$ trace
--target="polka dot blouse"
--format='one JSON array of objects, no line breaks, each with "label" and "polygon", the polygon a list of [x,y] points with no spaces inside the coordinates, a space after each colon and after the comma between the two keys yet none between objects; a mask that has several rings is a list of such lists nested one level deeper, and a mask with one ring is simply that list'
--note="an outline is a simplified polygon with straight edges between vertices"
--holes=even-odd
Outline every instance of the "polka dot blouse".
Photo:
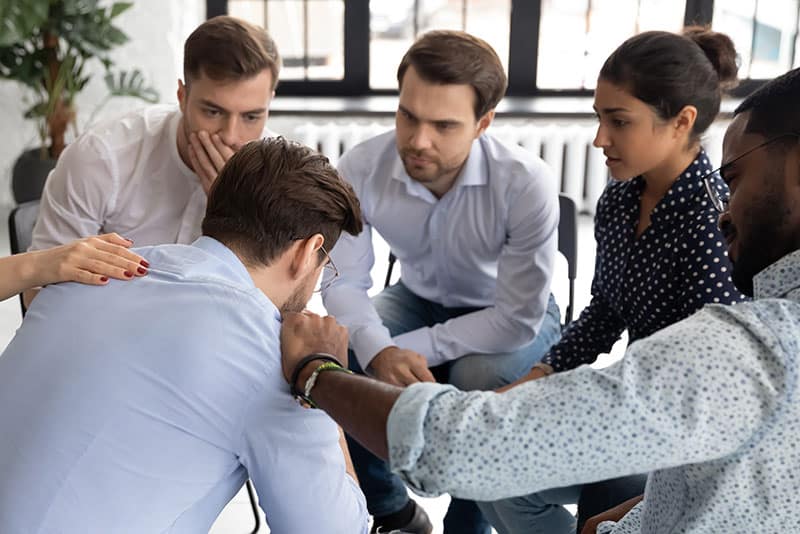
[{"label": "polka dot blouse", "polygon": [[[725,240],[716,225],[718,215],[707,197],[702,180],[703,176],[712,170],[707,155],[701,150],[695,160],[684,170],[652,212],[650,226],[637,238],[636,233],[639,217],[639,199],[646,183],[641,176],[628,181],[609,183],[598,203],[595,220],[595,233],[597,252],[591,302],[565,331],[561,339],[542,360],[559,372],[595,361],[598,355],[609,351],[626,328],[632,343],[690,315],[708,303],[730,304],[744,300],[745,296],[737,291],[730,277],[731,265],[727,256]],[[721,189],[727,187],[718,176],[713,176],[713,185]]]}]

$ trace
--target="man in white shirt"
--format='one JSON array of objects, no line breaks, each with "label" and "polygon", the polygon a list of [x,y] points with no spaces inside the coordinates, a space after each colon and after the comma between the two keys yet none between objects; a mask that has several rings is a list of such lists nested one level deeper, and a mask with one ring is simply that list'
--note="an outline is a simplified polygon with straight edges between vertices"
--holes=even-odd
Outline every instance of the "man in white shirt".
[{"label": "man in white shirt", "polygon": [[187,39],[184,50],[184,82],[178,81],[179,109],[169,106],[156,106],[134,112],[93,127],[67,147],[48,179],[43,193],[38,221],[34,229],[31,250],[47,248],[99,233],[116,232],[141,245],[193,242],[200,234],[200,225],[205,209],[207,192],[227,159],[246,142],[270,135],[265,126],[280,67],[280,58],[275,43],[265,30],[235,18],[224,16],[205,21]]},{"label": "man in white shirt", "polygon": [[[360,200],[366,229],[356,237],[343,237],[331,254],[341,274],[323,294],[325,308],[351,331],[351,366],[386,382],[403,386],[422,381],[444,381],[465,390],[492,389],[511,382],[529,370],[560,336],[559,313],[549,290],[557,246],[558,204],[556,180],[547,165],[535,155],[516,146],[507,146],[485,132],[494,118],[494,108],[505,92],[507,80],[498,56],[486,42],[462,32],[442,31],[425,34],[407,51],[398,70],[400,92],[395,131],[375,137],[355,147],[342,158],[339,171],[352,184]],[[401,529],[405,532],[430,532],[430,523],[422,511],[407,497],[405,486],[382,461],[351,440],[354,461],[376,529]],[[370,236],[373,227],[383,236],[402,265],[402,280],[370,300],[367,295],[374,258]],[[454,500],[445,520],[445,533],[489,533],[489,525],[472,502]]]},{"label": "man in white shirt", "polygon": [[[281,372],[280,342],[346,359],[346,334],[318,344],[281,327],[281,313],[303,310],[324,268],[333,268],[325,252],[343,232],[357,233],[361,227],[357,197],[325,158],[300,144],[276,138],[248,143],[234,156],[210,194],[202,236],[190,245],[170,244],[136,249],[152,265],[148,275],[125,283],[114,280],[103,288],[72,283],[44,287],[0,360],[0,527],[3,533],[122,534],[208,532],[218,514],[250,476],[255,486],[272,533],[366,534],[368,519],[364,498],[350,470],[337,426],[321,411],[304,409],[292,400]],[[335,325],[334,319],[314,317],[320,325]]]}]

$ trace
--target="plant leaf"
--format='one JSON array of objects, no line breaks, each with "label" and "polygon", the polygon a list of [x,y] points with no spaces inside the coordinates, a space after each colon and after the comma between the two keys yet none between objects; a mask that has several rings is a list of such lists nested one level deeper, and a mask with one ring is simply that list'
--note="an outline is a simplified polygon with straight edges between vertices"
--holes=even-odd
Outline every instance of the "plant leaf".
[{"label": "plant leaf", "polygon": [[117,2],[112,5],[109,14],[109,18],[112,19],[116,17],[133,6],[133,2]]},{"label": "plant leaf", "polygon": [[158,103],[160,95],[156,89],[151,86],[146,86],[144,77],[139,69],[135,69],[132,71],[119,71],[116,75],[110,71],[105,75],[104,80],[111,96],[121,96],[137,98],[149,103]]}]

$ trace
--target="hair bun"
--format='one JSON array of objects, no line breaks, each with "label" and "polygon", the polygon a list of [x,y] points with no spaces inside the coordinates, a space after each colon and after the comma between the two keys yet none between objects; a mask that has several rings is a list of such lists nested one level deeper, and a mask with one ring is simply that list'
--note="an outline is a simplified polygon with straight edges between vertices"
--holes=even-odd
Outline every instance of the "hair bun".
[{"label": "hair bun", "polygon": [[695,42],[703,51],[712,64],[717,73],[721,86],[726,89],[730,89],[738,83],[737,73],[738,69],[736,48],[730,37],[725,34],[713,31],[706,27],[698,26],[690,26],[683,29],[683,35]]}]

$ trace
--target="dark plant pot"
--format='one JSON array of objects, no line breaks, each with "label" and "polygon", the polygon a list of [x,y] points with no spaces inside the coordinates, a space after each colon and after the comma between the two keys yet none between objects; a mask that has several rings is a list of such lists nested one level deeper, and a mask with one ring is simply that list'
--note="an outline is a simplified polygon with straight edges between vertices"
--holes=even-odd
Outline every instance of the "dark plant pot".
[{"label": "dark plant pot", "polygon": [[56,166],[56,160],[48,158],[41,160],[41,148],[35,148],[23,152],[14,164],[12,175],[12,190],[15,201],[19,204],[40,198],[46,180],[50,172]]}]

